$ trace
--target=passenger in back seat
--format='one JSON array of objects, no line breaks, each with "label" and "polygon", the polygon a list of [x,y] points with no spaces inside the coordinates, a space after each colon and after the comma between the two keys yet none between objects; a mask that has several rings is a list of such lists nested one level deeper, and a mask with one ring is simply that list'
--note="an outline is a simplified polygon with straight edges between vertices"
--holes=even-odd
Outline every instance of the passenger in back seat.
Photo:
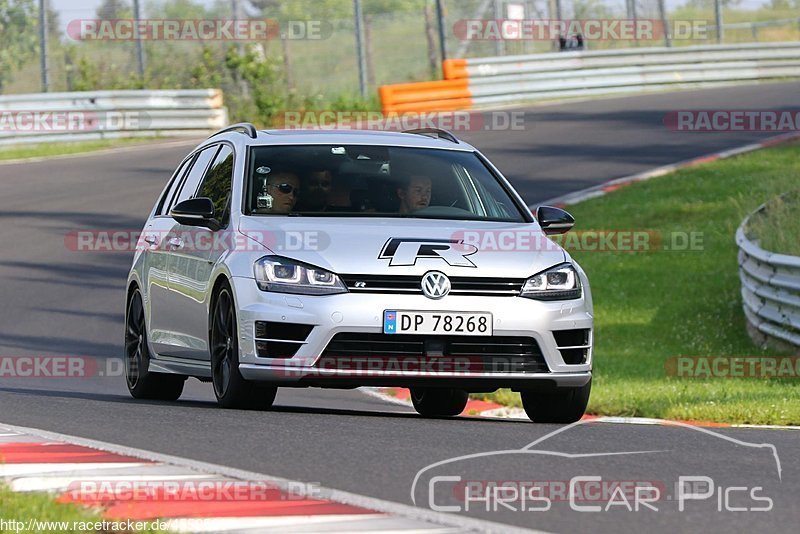
[{"label": "passenger in back seat", "polygon": [[304,174],[301,182],[302,190],[301,200],[298,204],[298,211],[307,211],[312,212],[325,211],[329,208],[334,182],[333,175],[331,171],[327,169],[314,169],[305,173]]}]

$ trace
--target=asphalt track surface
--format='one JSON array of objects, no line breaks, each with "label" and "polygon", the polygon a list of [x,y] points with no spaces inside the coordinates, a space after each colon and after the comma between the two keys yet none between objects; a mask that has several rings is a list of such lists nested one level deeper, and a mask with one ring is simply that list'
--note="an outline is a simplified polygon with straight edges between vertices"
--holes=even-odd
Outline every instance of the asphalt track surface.
[{"label": "asphalt track surface", "polygon": [[[0,422],[80,436],[322,485],[409,505],[416,473],[433,463],[468,454],[488,453],[471,459],[449,462],[421,473],[414,491],[417,506],[428,507],[428,485],[433,475],[458,476],[471,481],[549,481],[550,510],[534,511],[545,502],[513,500],[511,505],[473,501],[466,515],[547,531],[647,530],[651,532],[758,530],[796,533],[800,512],[800,435],[792,431],[723,429],[711,434],[688,428],[591,423],[569,428],[533,447],[541,452],[522,454],[518,450],[560,428],[523,422],[474,419],[428,420],[416,416],[410,409],[369,397],[360,391],[280,390],[274,410],[267,412],[224,411],[216,408],[210,385],[189,380],[182,400],[174,403],[134,402],[128,395],[121,375],[78,379],[0,378]],[[0,356],[79,355],[115,361],[122,353],[124,285],[132,254],[74,252],[65,247],[65,235],[72,230],[138,230],[165,181],[192,143],[160,144],[112,153],[0,166]],[[767,134],[737,133],[672,133],[661,123],[666,112],[679,109],[800,109],[800,83],[785,83],[702,91],[659,94],[528,108],[525,131],[469,132],[461,136],[483,149],[531,203],[640,171],[763,139]],[[608,482],[629,481],[661,490],[656,512],[642,505],[637,513],[621,505],[599,512],[575,512],[558,492],[569,478],[596,474]],[[711,476],[715,489],[706,500],[684,500],[685,510],[681,512],[674,485],[680,476]],[[449,483],[437,483],[434,504],[464,506]],[[765,507],[764,496],[773,500],[771,512],[727,511],[731,508]],[[606,505],[608,500],[590,496],[575,505]],[[543,450],[583,456],[543,454]],[[773,444],[776,450],[747,444]],[[491,454],[509,448],[517,453]]]}]

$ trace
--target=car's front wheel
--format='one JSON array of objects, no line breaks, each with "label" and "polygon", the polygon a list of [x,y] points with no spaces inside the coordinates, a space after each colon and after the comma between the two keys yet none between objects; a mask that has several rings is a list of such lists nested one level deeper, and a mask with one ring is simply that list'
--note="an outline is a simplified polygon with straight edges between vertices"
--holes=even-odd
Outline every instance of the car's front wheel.
[{"label": "car's front wheel", "polygon": [[445,388],[410,388],[412,402],[415,409],[420,415],[428,417],[439,417],[456,416],[463,412],[468,402],[468,393],[464,390]]},{"label": "car's front wheel", "polygon": [[263,386],[244,379],[239,370],[239,353],[237,323],[234,301],[229,286],[224,286],[216,295],[211,313],[210,328],[210,344],[213,388],[219,405],[224,408],[255,409],[267,409],[273,404],[278,388]]},{"label": "car's front wheel", "polygon": [[142,296],[140,291],[137,287],[131,295],[126,313],[126,324],[124,344],[125,358],[125,371],[126,381],[130,394],[136,399],[169,400],[177,400],[182,394],[186,377],[181,375],[154,373],[149,370],[150,357]]},{"label": "car's front wheel", "polygon": [[524,409],[529,418],[536,423],[553,423],[566,424],[575,422],[581,419],[585,412],[591,392],[591,380],[585,385],[580,387],[558,388],[552,391],[535,391],[527,390],[521,392],[521,398]]}]

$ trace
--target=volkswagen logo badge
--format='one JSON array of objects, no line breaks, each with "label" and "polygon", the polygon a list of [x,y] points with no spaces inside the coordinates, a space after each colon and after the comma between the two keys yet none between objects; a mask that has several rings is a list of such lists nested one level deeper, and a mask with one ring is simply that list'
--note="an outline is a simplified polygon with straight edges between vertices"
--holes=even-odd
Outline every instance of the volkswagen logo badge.
[{"label": "volkswagen logo badge", "polygon": [[448,277],[443,273],[436,271],[430,271],[423,276],[421,282],[421,288],[424,295],[431,299],[440,299],[446,296],[451,291],[451,283]]}]

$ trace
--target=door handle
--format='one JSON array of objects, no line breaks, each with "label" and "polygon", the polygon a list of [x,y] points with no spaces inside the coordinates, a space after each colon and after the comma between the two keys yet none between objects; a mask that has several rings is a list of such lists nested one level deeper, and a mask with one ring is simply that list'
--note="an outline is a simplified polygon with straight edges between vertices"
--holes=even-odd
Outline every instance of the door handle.
[{"label": "door handle", "polygon": [[170,246],[174,247],[175,248],[179,248],[183,247],[184,243],[184,242],[181,238],[177,237],[172,237],[174,238],[170,238],[169,242]]}]

